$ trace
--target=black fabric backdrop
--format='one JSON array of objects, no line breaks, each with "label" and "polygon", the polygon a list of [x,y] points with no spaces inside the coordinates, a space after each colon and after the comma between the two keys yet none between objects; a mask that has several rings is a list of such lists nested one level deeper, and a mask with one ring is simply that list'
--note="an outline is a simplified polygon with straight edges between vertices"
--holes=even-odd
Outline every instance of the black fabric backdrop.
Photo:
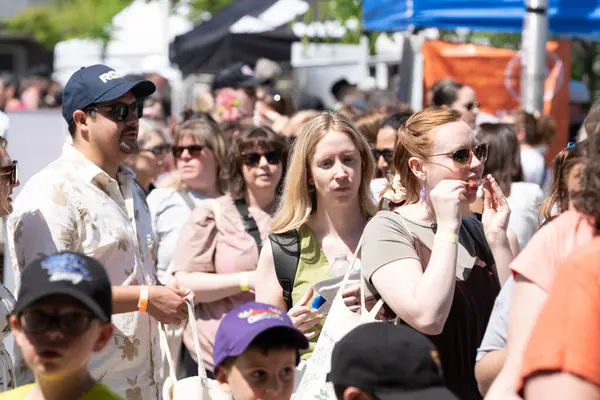
[{"label": "black fabric backdrop", "polygon": [[[280,63],[284,67],[289,65],[291,56],[291,46],[293,42],[300,40],[289,28],[289,24],[285,24],[273,30],[260,33],[238,33],[234,34],[229,31],[230,27],[244,16],[258,17],[278,0],[238,0],[208,20],[195,27],[190,31],[176,37],[170,45],[170,60],[177,65],[184,75],[201,72],[208,73],[215,73],[235,62],[243,62],[253,66],[259,58],[267,58]],[[314,0],[304,0],[310,3]]]}]

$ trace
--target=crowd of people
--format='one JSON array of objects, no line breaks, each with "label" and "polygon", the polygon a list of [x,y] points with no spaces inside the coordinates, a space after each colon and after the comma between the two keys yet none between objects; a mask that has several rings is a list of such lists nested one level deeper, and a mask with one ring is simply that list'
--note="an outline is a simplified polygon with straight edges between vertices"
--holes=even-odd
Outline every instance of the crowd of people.
[{"label": "crowd of people", "polygon": [[[7,217],[8,242],[17,290],[0,289],[6,321],[1,334],[16,334],[15,363],[5,349],[0,349],[0,399],[171,399],[180,378],[200,376],[211,383],[212,398],[289,400],[303,379],[302,368],[309,366],[336,300],[323,298],[319,284],[337,278],[340,303],[353,313],[369,310],[378,321],[354,328],[334,346],[327,380],[333,388],[321,398],[384,400],[411,393],[425,399],[500,399],[599,398],[600,380],[594,363],[600,356],[594,345],[600,301],[598,249],[600,178],[600,108],[591,108],[579,131],[580,142],[570,142],[547,168],[544,155],[556,131],[551,117],[518,111],[494,119],[481,116],[479,98],[471,87],[448,78],[436,83],[427,94],[428,108],[415,112],[405,105],[370,97],[342,78],[331,87],[336,110],[324,110],[320,100],[304,96],[302,107],[289,94],[278,91],[275,77],[255,74],[249,66],[237,63],[217,74],[212,89],[179,117],[169,119],[162,102],[156,100],[157,84],[98,64],[74,72],[61,95],[61,109],[70,134],[61,156],[26,182],[12,206],[11,191],[18,186],[18,163],[10,158],[3,139],[0,154],[0,212]],[[333,262],[347,262],[343,280],[332,273]]]}]

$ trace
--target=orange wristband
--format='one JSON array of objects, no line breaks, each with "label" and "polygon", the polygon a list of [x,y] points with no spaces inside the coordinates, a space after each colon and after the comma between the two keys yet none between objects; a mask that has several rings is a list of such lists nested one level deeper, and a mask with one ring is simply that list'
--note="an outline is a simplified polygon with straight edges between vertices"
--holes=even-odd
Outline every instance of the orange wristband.
[{"label": "orange wristband", "polygon": [[149,295],[149,290],[148,286],[141,286],[140,296],[138,304],[138,311],[141,312],[147,312],[148,303]]}]

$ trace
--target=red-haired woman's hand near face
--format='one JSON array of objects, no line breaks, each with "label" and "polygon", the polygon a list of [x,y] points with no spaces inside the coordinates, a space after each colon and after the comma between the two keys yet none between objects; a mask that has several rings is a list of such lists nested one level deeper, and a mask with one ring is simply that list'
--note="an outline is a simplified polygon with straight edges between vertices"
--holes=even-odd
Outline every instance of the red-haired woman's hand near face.
[{"label": "red-haired woman's hand near face", "polygon": [[484,228],[484,232],[489,245],[492,246],[502,241],[507,241],[507,231],[510,214],[510,208],[507,200],[497,182],[491,175],[488,175],[483,185],[484,201],[484,209],[482,217],[482,221]]},{"label": "red-haired woman's hand near face", "polygon": [[460,202],[465,199],[466,185],[465,181],[455,180],[442,180],[430,191],[430,198],[433,209],[435,213],[435,217],[438,225],[438,229],[447,233],[457,233],[460,227]]}]

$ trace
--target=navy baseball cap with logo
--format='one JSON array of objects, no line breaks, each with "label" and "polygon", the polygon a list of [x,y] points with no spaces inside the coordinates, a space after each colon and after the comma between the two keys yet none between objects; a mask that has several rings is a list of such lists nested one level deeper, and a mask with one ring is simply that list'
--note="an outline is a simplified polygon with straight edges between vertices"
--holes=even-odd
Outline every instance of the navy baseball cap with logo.
[{"label": "navy baseball cap with logo", "polygon": [[122,75],[108,66],[98,64],[87,67],[84,67],[75,72],[70,78],[65,86],[62,97],[62,114],[68,124],[72,121],[74,112],[85,108],[93,104],[110,101],[120,97],[131,91],[136,98],[141,98],[149,96],[156,91],[155,84],[148,80],[128,80]]},{"label": "navy baseball cap with logo", "polygon": [[255,338],[264,332],[271,329],[281,329],[283,334],[290,334],[298,349],[306,349],[309,345],[308,341],[303,333],[295,327],[285,311],[275,306],[257,302],[248,302],[230,311],[222,320],[217,331],[213,352],[215,373],[219,365],[227,358],[241,355],[249,346]]},{"label": "navy baseball cap with logo", "polygon": [[410,327],[383,322],[377,322],[361,325],[351,331],[336,344],[332,353],[331,370],[327,377],[327,381],[342,387],[356,387],[382,400],[459,400],[447,387],[443,376],[439,354],[433,343],[426,337]]},{"label": "navy baseball cap with logo", "polygon": [[13,312],[17,315],[21,314],[26,308],[41,299],[54,295],[67,295],[77,300],[102,322],[110,322],[112,313],[112,298],[111,283],[104,267],[99,261],[81,254],[70,252],[62,252],[53,255],[37,259],[26,266],[21,275],[21,285],[16,303]]}]

